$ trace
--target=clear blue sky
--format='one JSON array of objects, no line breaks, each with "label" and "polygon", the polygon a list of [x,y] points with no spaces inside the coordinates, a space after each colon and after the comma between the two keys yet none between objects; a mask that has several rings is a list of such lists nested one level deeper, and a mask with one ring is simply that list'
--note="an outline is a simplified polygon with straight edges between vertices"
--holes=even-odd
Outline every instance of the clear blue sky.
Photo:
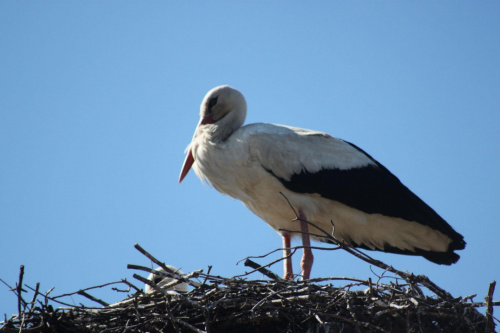
[{"label": "clear blue sky", "polygon": [[[138,242],[158,258],[187,272],[213,265],[212,273],[229,277],[246,271],[237,261],[247,256],[263,254],[281,246],[281,238],[237,201],[219,194],[190,173],[180,186],[177,182],[186,149],[198,120],[199,105],[208,89],[227,83],[245,93],[249,108],[247,122],[271,122],[319,130],[355,143],[381,162],[464,236],[468,244],[456,266],[438,266],[423,259],[373,252],[369,253],[398,268],[426,275],[455,296],[477,294],[481,302],[491,281],[500,278],[500,221],[498,214],[500,190],[500,2],[409,1],[318,1],[313,3],[254,1],[167,2],[95,1],[1,1],[0,10],[0,277],[14,286],[20,265],[25,265],[25,282],[31,285],[41,282],[41,292],[55,286],[54,295],[125,278],[135,281],[126,264],[150,265],[132,246]],[[339,276],[374,277],[367,264],[340,252],[316,252],[312,277]],[[16,313],[16,297],[0,284],[0,315]],[[108,301],[117,301],[119,296],[109,290],[94,293]],[[281,264],[272,269],[282,275]]]}]

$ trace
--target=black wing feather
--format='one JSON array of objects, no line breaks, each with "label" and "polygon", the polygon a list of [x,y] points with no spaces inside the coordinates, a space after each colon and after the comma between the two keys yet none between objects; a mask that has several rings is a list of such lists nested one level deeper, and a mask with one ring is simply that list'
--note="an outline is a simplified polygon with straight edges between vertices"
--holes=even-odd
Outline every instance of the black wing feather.
[{"label": "black wing feather", "polygon": [[[381,214],[387,216],[400,218],[410,221],[414,221],[425,225],[446,235],[452,239],[448,251],[459,250],[465,247],[463,236],[458,233],[428,205],[401,183],[399,179],[395,176],[391,172],[365,152],[356,146],[346,142],[369,157],[374,163],[367,166],[345,170],[337,169],[323,169],[314,173],[304,170],[299,174],[294,174],[289,181],[277,177],[287,189],[299,193],[319,194],[323,197],[340,202],[351,207],[370,214]],[[426,257],[431,253],[422,251],[427,253],[413,253],[417,255],[422,255],[432,261],[436,261]],[[393,252],[398,252],[398,249],[384,249]],[[266,170],[274,175],[271,170]],[[437,258],[438,261],[443,261]]]}]

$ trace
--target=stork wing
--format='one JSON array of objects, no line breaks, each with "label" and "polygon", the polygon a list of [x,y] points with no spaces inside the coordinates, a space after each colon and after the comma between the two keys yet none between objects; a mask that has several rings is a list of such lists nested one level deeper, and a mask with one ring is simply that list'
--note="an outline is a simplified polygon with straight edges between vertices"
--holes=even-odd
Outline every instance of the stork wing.
[{"label": "stork wing", "polygon": [[423,201],[400,182],[398,178],[364,151],[350,143],[323,133],[286,127],[283,126],[272,135],[268,133],[263,133],[251,143],[256,146],[255,152],[259,157],[262,167],[277,178],[288,189],[296,193],[318,194],[322,197],[336,201],[369,214],[380,214],[385,216],[401,218],[408,221],[413,221],[430,227],[447,235],[453,240],[449,249],[464,249],[465,243],[461,235],[455,232],[451,226]]}]

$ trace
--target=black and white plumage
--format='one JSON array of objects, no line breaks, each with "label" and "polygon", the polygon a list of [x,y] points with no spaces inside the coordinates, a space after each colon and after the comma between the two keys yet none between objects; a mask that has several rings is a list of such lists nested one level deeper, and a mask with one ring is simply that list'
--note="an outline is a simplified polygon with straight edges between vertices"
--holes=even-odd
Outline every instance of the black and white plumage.
[{"label": "black and white plumage", "polygon": [[[279,230],[283,229],[305,233],[309,230],[307,224],[291,221],[296,217],[280,193],[285,195],[301,217],[326,230],[333,231],[330,221],[334,221],[336,238],[358,247],[374,250],[411,255],[420,255],[435,263],[449,265],[455,263],[460,257],[453,251],[464,249],[466,244],[462,236],[458,233],[432,209],[400,182],[397,177],[357,146],[324,133],[286,126],[260,123],[243,126],[247,109],[245,99],[240,92],[228,86],[219,86],[208,92],[201,105],[200,120],[191,143],[187,149],[188,153],[179,179],[180,183],[192,166],[200,179],[207,181],[220,192],[241,200],[248,208],[282,235],[286,255],[290,246],[290,233]],[[305,248],[302,262],[303,278],[309,278],[313,257],[310,249]],[[293,277],[291,261],[285,260],[285,278]],[[303,246],[309,246],[309,235],[302,234]]]},{"label": "black and white plumage", "polygon": [[[167,293],[174,294],[178,291],[184,292],[188,291],[188,286],[185,282],[181,282],[166,288],[165,287],[179,281],[173,277],[165,275],[165,270],[161,267],[155,269],[155,273],[150,273],[147,279],[153,282],[160,288],[164,289]],[[170,269],[170,271],[182,276],[183,272],[175,267],[170,265],[165,266]],[[156,290],[147,284],[145,284],[145,294],[151,294]]]}]

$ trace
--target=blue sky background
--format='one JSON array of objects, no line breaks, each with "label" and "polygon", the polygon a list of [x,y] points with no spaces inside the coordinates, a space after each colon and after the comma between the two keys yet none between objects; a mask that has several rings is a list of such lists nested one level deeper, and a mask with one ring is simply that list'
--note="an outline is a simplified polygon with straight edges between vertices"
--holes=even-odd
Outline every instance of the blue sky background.
[{"label": "blue sky background", "polygon": [[[1,1],[0,12],[0,278],[15,286],[21,264],[25,265],[25,282],[33,286],[40,281],[42,292],[54,287],[53,296],[124,278],[136,282],[126,264],[151,264],[132,247],[137,242],[158,258],[187,272],[213,265],[212,273],[229,277],[246,271],[237,261],[249,255],[260,255],[282,246],[280,237],[236,200],[220,195],[190,173],[180,186],[177,182],[186,149],[198,121],[199,106],[205,93],[216,85],[229,84],[245,93],[249,107],[247,122],[270,122],[320,130],[357,144],[383,164],[465,236],[468,244],[456,266],[437,266],[424,259],[371,252],[374,257],[416,274],[424,274],[457,297],[478,294],[476,301],[482,301],[490,282],[500,278],[500,220],[497,214],[500,196],[500,2],[408,1],[328,1],[306,2],[228,1],[193,2]],[[312,277],[336,276],[375,277],[367,264],[341,252],[316,252]],[[0,313],[15,314],[17,305],[15,296],[0,283]],[[122,296],[106,289],[92,293],[111,303]],[[74,302],[95,305],[89,301],[74,298]],[[281,263],[272,269],[282,275]]]}]

